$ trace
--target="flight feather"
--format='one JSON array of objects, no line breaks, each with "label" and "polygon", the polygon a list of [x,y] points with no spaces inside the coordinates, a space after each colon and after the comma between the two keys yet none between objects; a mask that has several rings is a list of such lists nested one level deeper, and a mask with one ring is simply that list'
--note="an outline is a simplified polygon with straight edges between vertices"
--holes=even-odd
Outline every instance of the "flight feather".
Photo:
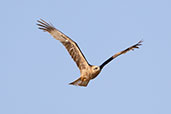
[{"label": "flight feather", "polygon": [[38,23],[36,24],[40,27],[38,28],[41,29],[46,32],[50,33],[55,39],[60,41],[65,47],[73,59],[76,63],[80,70],[83,69],[87,68],[89,65],[89,64],[81,51],[76,42],[75,42],[67,36],[60,31],[55,28],[52,24],[48,23],[41,19],[37,21]]}]

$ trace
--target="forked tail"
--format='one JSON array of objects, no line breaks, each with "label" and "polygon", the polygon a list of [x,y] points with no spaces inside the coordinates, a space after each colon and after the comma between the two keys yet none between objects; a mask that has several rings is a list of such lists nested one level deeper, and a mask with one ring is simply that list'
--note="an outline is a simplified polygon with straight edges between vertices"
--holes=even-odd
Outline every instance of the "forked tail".
[{"label": "forked tail", "polygon": [[90,80],[82,81],[81,78],[81,77],[76,80],[68,84],[78,86],[82,86],[86,87],[88,85],[89,81]]}]

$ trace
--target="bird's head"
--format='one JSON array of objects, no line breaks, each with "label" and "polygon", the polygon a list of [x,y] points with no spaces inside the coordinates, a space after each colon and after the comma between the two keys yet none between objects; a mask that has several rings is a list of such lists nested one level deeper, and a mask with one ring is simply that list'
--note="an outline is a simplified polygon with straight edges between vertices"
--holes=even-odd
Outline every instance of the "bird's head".
[{"label": "bird's head", "polygon": [[93,66],[95,65],[91,66],[92,74],[93,72],[93,77],[95,77],[99,74],[101,70],[99,66]]}]

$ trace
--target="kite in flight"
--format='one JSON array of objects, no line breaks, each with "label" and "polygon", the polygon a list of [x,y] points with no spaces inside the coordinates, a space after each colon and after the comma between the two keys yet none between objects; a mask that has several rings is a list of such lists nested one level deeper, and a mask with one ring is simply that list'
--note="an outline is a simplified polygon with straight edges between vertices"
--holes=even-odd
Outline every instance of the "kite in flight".
[{"label": "kite in flight", "polygon": [[75,42],[67,36],[58,30],[51,24],[48,23],[41,19],[37,21],[38,23],[36,24],[40,27],[38,28],[41,29],[46,32],[50,33],[55,39],[60,41],[65,47],[71,56],[72,58],[76,63],[80,71],[80,77],[76,80],[70,83],[72,85],[80,86],[84,86],[86,87],[88,85],[89,81],[93,79],[100,73],[104,66],[117,57],[122,54],[124,54],[129,51],[132,50],[136,49],[134,48],[139,48],[140,44],[141,46],[142,40],[140,41],[136,44],[122,51],[115,54],[99,66],[91,65],[88,62],[81,51],[76,42]]}]

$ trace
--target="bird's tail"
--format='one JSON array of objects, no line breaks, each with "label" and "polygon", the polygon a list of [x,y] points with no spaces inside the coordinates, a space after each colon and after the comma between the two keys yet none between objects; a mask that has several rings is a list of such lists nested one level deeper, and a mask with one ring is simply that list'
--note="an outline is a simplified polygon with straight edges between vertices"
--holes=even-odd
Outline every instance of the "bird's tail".
[{"label": "bird's tail", "polygon": [[89,81],[90,80],[82,81],[81,78],[81,77],[76,80],[68,84],[78,86],[82,86],[86,87],[88,85]]}]

